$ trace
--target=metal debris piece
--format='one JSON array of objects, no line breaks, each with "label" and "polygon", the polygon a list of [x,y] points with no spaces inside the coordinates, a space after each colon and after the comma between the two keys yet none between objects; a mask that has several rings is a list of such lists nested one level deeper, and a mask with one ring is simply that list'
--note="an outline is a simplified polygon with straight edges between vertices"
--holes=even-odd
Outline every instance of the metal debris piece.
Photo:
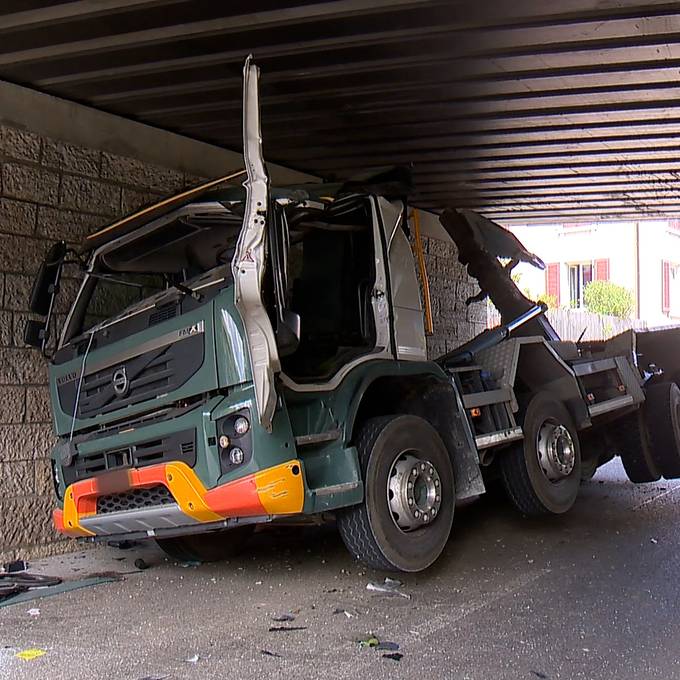
[{"label": "metal debris piece", "polygon": [[306,630],[308,626],[275,626],[269,628],[268,632],[286,632]]},{"label": "metal debris piece", "polygon": [[367,583],[366,590],[388,595],[397,595],[407,599],[411,599],[411,595],[400,591],[399,589],[403,583],[399,581],[386,577],[383,583],[379,584],[371,582]]}]

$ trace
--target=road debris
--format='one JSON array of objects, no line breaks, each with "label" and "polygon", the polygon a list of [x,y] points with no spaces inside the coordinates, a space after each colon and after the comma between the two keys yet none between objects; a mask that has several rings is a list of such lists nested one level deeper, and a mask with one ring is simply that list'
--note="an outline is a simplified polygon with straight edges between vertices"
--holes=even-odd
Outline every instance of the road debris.
[{"label": "road debris", "polygon": [[657,543],[658,545],[658,540],[654,538],[651,538],[650,541],[651,543],[656,545]]},{"label": "road debris", "polygon": [[381,641],[376,648],[377,651],[397,651],[400,647],[398,643],[393,642],[389,641]]},{"label": "road debris", "polygon": [[60,594],[74,590],[107,583],[123,580],[120,574],[94,574],[82,579],[62,582],[59,578],[28,574],[8,575],[0,574],[0,608]]},{"label": "road debris", "polygon": [[361,648],[377,648],[380,643],[379,639],[372,635],[366,636],[366,638],[358,640],[358,643]]},{"label": "road debris", "polygon": [[[0,606],[4,606],[21,601],[27,601],[42,596],[42,592],[49,589],[49,587],[58,585],[62,581],[59,578],[26,573],[21,571],[14,571],[6,573],[0,573]],[[32,590],[41,588],[41,594],[33,595]]]},{"label": "road debris", "polygon": [[260,652],[263,655],[276,658],[283,658],[282,655],[265,649],[261,649]]},{"label": "road debris", "polygon": [[25,661],[31,661],[36,659],[48,653],[45,650],[37,648],[30,648],[16,653],[14,657],[21,659]]},{"label": "road debris", "polygon": [[337,608],[333,611],[333,615],[344,614],[347,618],[351,618],[356,615],[343,608]]},{"label": "road debris", "polygon": [[268,629],[268,632],[288,632],[306,630],[308,626],[273,626]]},{"label": "road debris", "polygon": [[32,608],[28,610],[27,609],[27,614],[32,617],[38,617],[40,614],[40,609],[38,608]]},{"label": "road debris", "polygon": [[295,616],[293,614],[289,613],[285,613],[271,618],[275,622],[290,622],[295,620]]},{"label": "road debris", "polygon": [[141,570],[145,570],[148,569],[150,565],[143,559],[142,558],[138,558],[134,560],[134,565],[137,569]]},{"label": "road debris", "polygon": [[400,591],[399,588],[403,585],[400,581],[386,577],[383,583],[381,584],[369,582],[366,587],[367,590],[388,595],[397,595],[407,599],[411,599],[411,595]]},{"label": "road debris", "polygon": [[390,659],[398,662],[403,658],[403,654],[398,652],[393,652],[391,653],[387,653],[382,655],[383,658]]},{"label": "road debris", "polygon": [[22,572],[26,571],[29,567],[29,563],[24,560],[19,559],[9,562],[3,564],[3,571],[6,573],[15,573]]},{"label": "road debris", "polygon": [[185,659],[186,664],[187,663],[191,664],[195,664],[199,661],[199,657],[200,658],[198,654],[195,654]]}]

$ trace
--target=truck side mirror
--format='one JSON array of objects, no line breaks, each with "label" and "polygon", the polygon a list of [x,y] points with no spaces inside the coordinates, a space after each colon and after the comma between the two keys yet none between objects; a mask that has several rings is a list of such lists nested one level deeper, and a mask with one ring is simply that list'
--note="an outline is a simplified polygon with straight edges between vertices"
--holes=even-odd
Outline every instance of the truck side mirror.
[{"label": "truck side mirror", "polygon": [[65,241],[59,241],[51,246],[39,270],[35,279],[31,294],[29,308],[32,312],[41,316],[47,316],[50,310],[51,300],[56,286],[58,282],[61,268],[66,252],[67,247]]}]

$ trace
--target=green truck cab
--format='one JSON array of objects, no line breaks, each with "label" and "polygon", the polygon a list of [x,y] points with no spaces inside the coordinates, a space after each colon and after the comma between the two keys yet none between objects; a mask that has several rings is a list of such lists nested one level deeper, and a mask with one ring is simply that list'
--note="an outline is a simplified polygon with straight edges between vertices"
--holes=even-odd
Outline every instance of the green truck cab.
[{"label": "green truck cab", "polygon": [[[77,258],[84,269],[82,284],[57,339],[48,332],[62,271],[70,256],[64,243],[53,246],[36,280],[31,307],[44,318],[28,325],[27,342],[42,347],[57,345],[50,358],[50,391],[57,442],[52,454],[56,499],[54,522],[59,532],[86,540],[154,539],[170,554],[181,559],[217,559],[237,551],[256,525],[283,520],[334,518],[352,555],[377,568],[419,572],[439,557],[450,535],[456,501],[483,494],[487,477],[500,475],[514,504],[525,513],[562,513],[572,506],[585,468],[594,468],[614,455],[606,426],[616,414],[641,431],[647,426],[639,419],[646,379],[625,342],[580,348],[545,335],[541,308],[528,305],[501,326],[438,361],[428,361],[418,273],[408,237],[411,210],[390,183],[318,184],[290,187],[270,187],[261,149],[256,67],[248,60],[244,70],[244,173],[244,187],[212,181],[90,234]],[[644,481],[662,472],[628,456]],[[461,229],[474,227],[474,220],[460,218]]]}]

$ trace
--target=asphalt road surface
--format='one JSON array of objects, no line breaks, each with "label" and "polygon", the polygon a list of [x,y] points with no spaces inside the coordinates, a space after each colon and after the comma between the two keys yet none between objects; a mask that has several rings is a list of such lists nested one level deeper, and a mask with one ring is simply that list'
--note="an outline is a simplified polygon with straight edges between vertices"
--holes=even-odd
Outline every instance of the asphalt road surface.
[{"label": "asphalt road surface", "polygon": [[[127,572],[122,580],[0,609],[0,679],[106,679],[120,680],[243,678],[362,678],[549,679],[680,679],[680,533],[678,528],[680,483],[663,481],[636,487],[627,482],[617,462],[600,469],[594,480],[584,485],[576,508],[565,517],[525,520],[501,500],[483,499],[457,510],[453,535],[442,558],[427,573],[401,577],[400,591],[409,596],[379,594],[365,589],[368,582],[381,583],[386,575],[352,563],[333,529],[279,529],[256,535],[248,553],[230,563],[179,566],[150,546],[127,551],[105,548],[35,562],[32,571],[78,578],[101,571]],[[391,652],[361,647],[356,641],[370,637],[399,644],[400,661],[384,657]],[[47,653],[33,660],[23,661],[14,654],[34,647]],[[136,573],[133,560],[142,555],[150,568]],[[273,620],[287,614],[295,618],[282,622]],[[271,627],[303,628],[269,632]]]}]

